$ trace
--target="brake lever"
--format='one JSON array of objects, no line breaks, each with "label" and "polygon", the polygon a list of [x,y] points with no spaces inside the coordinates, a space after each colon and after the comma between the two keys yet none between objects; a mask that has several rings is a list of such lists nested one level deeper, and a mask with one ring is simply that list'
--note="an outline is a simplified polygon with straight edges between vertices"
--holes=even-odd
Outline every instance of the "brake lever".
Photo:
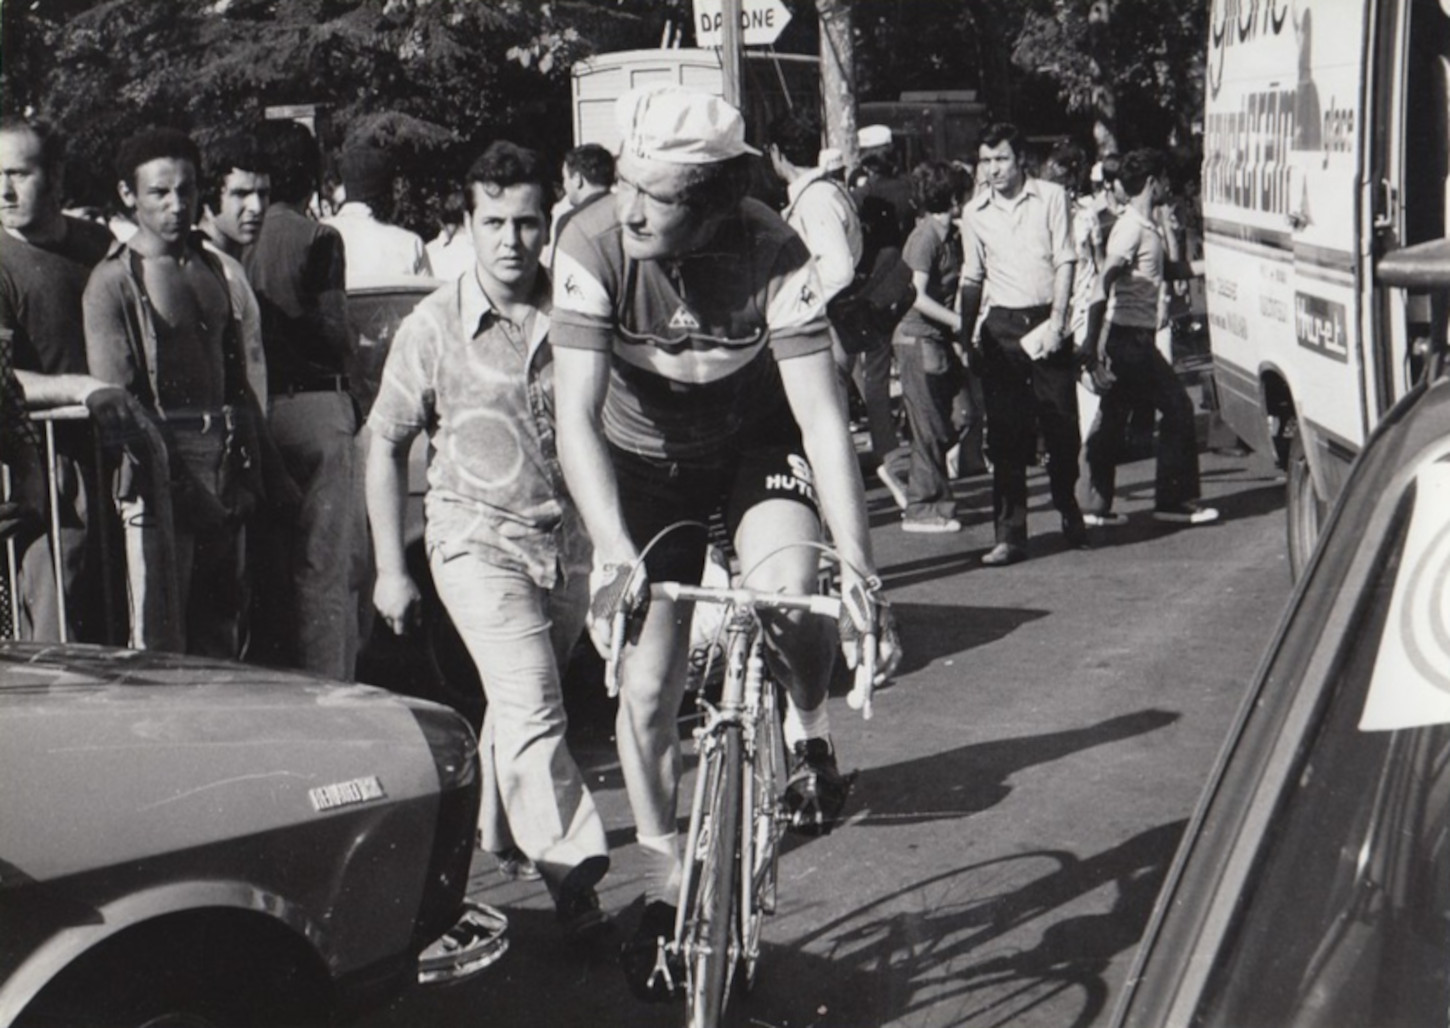
[{"label": "brake lever", "polygon": [[627,614],[621,610],[615,613],[611,620],[610,643],[610,651],[605,668],[605,680],[607,696],[615,699],[620,692],[619,673],[619,664],[624,649],[628,620]]},{"label": "brake lever", "polygon": [[852,689],[847,698],[848,706],[854,710],[860,710],[864,720],[870,720],[873,716],[872,700],[878,655],[878,641],[875,631],[863,634],[861,659],[856,670]]}]

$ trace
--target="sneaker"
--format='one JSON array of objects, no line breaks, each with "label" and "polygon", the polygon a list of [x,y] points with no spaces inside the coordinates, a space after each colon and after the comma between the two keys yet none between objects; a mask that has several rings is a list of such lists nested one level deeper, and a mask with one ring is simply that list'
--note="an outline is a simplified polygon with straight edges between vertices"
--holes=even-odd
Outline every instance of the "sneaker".
[{"label": "sneaker", "polygon": [[1061,519],[1062,532],[1069,548],[1080,550],[1091,550],[1091,543],[1086,528],[1085,517],[1081,515],[1064,515]]},{"label": "sneaker", "polygon": [[960,532],[962,525],[957,519],[936,515],[919,518],[904,518],[902,522],[903,531],[911,533],[923,533],[936,534]]},{"label": "sneaker", "polygon": [[876,473],[879,480],[884,484],[897,506],[903,510],[907,507],[908,503],[905,485],[891,470],[884,462],[877,467]]},{"label": "sneaker", "polygon": [[1115,527],[1124,525],[1128,523],[1128,517],[1123,514],[1111,511],[1107,511],[1102,513],[1084,512],[1083,519],[1086,525],[1094,527]]},{"label": "sneaker", "polygon": [[997,544],[981,557],[981,563],[986,566],[993,567],[1000,567],[1014,564],[1027,560],[1028,556],[1026,549],[1020,546],[1005,542]]},{"label": "sneaker", "polygon": [[672,947],[677,910],[675,906],[656,899],[646,905],[639,925],[633,937],[621,948],[621,963],[630,991],[639,999],[646,1002],[664,1002],[681,995],[685,981],[685,969],[677,951]]},{"label": "sneaker", "polygon": [[609,866],[608,858],[600,856],[588,858],[572,869],[555,890],[556,917],[568,936],[575,941],[586,941],[608,932],[613,926],[612,920],[602,910],[594,885],[603,877]]},{"label": "sneaker", "polygon": [[537,865],[520,850],[515,847],[511,847],[505,851],[494,854],[497,864],[497,870],[500,876],[509,881],[538,881],[542,876]]},{"label": "sneaker", "polygon": [[806,739],[794,744],[791,773],[784,790],[783,802],[789,815],[791,828],[801,834],[812,836],[825,836],[836,826],[855,779],[855,773],[844,775],[839,771],[831,743],[828,739]]},{"label": "sneaker", "polygon": [[1192,503],[1185,503],[1170,507],[1154,508],[1153,518],[1159,522],[1193,525],[1200,525],[1215,522],[1219,517],[1218,509],[1208,507],[1202,507]]}]

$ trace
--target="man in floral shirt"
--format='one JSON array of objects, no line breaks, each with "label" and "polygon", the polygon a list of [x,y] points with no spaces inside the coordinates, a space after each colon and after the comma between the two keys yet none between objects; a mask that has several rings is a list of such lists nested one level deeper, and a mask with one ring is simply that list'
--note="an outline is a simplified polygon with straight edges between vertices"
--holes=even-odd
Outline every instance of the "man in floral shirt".
[{"label": "man in floral shirt", "polygon": [[538,263],[548,236],[549,170],[538,153],[497,141],[472,166],[465,181],[477,267],[423,300],[395,334],[369,424],[373,438],[367,466],[367,497],[378,570],[373,602],[395,633],[405,631],[418,616],[419,591],[406,570],[402,529],[409,449],[418,432],[427,431],[434,451],[428,474],[426,543],[433,582],[480,672],[488,704],[479,746],[486,778],[479,842],[499,857],[501,870],[537,866],[555,901],[559,920],[573,937],[592,936],[608,925],[593,888],[609,867],[603,824],[566,744],[560,670],[583,628],[588,600],[589,545],[563,486],[552,426],[552,357],[548,341],[551,284]]}]

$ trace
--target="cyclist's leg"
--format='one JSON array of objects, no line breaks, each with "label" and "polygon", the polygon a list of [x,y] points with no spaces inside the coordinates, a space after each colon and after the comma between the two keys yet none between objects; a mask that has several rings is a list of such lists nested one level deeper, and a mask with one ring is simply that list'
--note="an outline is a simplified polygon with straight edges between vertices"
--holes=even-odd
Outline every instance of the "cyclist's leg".
[{"label": "cyclist's leg", "polygon": [[[742,571],[749,573],[745,584],[754,589],[809,594],[817,591],[820,551],[812,546],[794,546],[789,544],[820,542],[820,520],[813,507],[788,499],[765,499],[745,509],[733,536]],[[835,635],[833,626],[822,618],[797,613],[764,615],[768,653],[773,669],[798,710],[815,710],[824,702],[834,659]]]},{"label": "cyclist's leg", "polygon": [[[837,644],[836,626],[820,618],[796,614],[765,617],[767,654],[777,679],[786,687],[788,701],[785,722],[786,743],[791,752],[792,775],[786,798],[797,828],[812,832],[828,832],[840,815],[851,786],[851,778],[842,775],[837,766],[825,700]],[[789,544],[818,542],[822,534],[810,469],[797,446],[756,448],[743,454],[726,511],[741,567],[753,589],[816,593],[820,552],[814,546]]]},{"label": "cyclist's leg", "polygon": [[[620,703],[616,723],[617,744],[627,793],[645,863],[645,904],[642,919],[621,957],[629,988],[642,1000],[669,999],[681,977],[657,974],[668,958],[664,944],[673,939],[681,873],[680,843],[676,825],[681,756],[677,719],[687,673],[689,607],[656,600],[652,603],[636,644],[630,647],[620,663]],[[661,530],[681,520],[703,521],[718,492],[718,475],[683,470],[616,450],[612,453],[626,524],[636,545],[644,548]],[[644,556],[650,581],[699,582],[705,558],[704,530],[672,531]]]},{"label": "cyclist's leg", "polygon": [[[688,609],[660,600],[652,602],[636,643],[629,646],[620,663],[620,703],[615,726],[621,769],[639,837],[658,840],[675,834],[680,757],[677,718],[685,681],[688,655]],[[703,521],[719,491],[719,471],[685,468],[614,449],[612,453],[624,519],[635,545],[643,549],[662,531],[682,521]],[[684,528],[668,532],[644,554],[649,580],[699,583],[705,559],[705,534],[702,529]],[[653,873],[646,893],[650,899],[665,898],[667,891]]]}]

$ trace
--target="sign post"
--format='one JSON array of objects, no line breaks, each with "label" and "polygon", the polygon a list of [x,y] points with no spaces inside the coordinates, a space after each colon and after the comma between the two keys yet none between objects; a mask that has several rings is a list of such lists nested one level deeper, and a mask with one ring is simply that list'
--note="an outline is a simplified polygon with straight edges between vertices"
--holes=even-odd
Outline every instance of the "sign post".
[{"label": "sign post", "polygon": [[[693,0],[694,25],[696,44],[701,47],[725,47],[724,34],[727,23],[733,21],[737,26],[743,46],[766,46],[774,44],[792,18],[791,13],[780,0]],[[725,6],[734,7],[734,17],[727,20]]]}]

